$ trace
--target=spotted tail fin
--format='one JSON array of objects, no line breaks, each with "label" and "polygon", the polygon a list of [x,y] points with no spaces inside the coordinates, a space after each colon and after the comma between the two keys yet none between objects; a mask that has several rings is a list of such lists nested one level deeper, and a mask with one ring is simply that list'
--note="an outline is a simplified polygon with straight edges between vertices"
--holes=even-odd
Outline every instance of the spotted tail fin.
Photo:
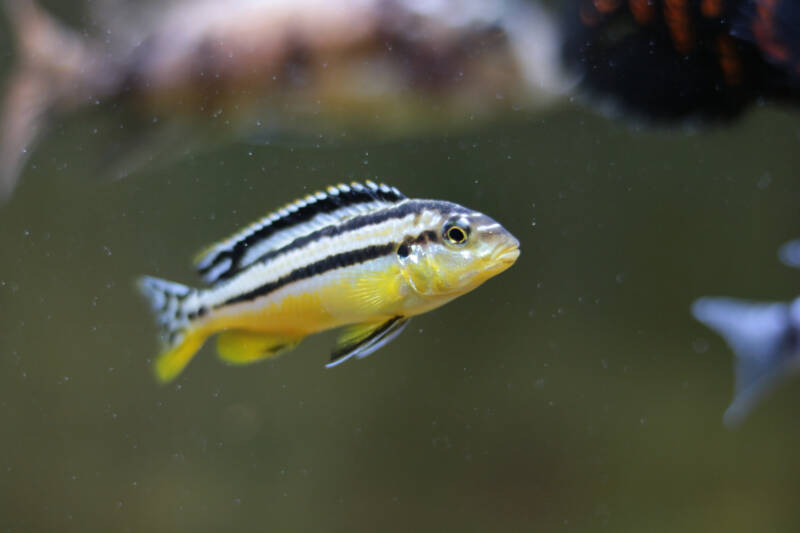
[{"label": "spotted tail fin", "polygon": [[800,304],[750,302],[728,298],[701,298],[693,303],[692,314],[696,319],[723,337],[736,356],[735,368],[736,380],[734,397],[724,416],[724,423],[731,428],[741,423],[757,402],[783,378],[797,368],[799,351],[796,321],[800,324]]},{"label": "spotted tail fin", "polygon": [[185,309],[187,298],[195,292],[190,287],[177,283],[146,276],[141,278],[138,283],[139,289],[149,301],[162,331],[163,350],[154,363],[154,369],[157,379],[162,383],[167,383],[179,375],[203,344],[208,334],[194,326]]}]

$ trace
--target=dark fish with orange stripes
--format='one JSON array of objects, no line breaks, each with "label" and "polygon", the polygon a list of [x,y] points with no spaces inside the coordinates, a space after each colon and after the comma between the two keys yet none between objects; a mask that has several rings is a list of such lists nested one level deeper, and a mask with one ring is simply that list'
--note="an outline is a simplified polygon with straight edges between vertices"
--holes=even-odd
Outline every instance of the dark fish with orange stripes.
[{"label": "dark fish with orange stripes", "polygon": [[735,118],[755,102],[771,102],[797,104],[800,100],[800,4],[795,0],[576,0],[564,14],[563,60],[581,77],[581,87],[591,100],[611,111],[621,111],[647,119],[664,122],[705,120],[718,121]]}]

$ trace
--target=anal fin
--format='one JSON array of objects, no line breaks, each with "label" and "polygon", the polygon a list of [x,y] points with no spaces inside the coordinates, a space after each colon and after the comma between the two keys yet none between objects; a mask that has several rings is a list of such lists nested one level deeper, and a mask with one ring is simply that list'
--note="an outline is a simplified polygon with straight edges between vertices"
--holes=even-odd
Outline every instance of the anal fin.
[{"label": "anal fin", "polygon": [[220,359],[230,364],[239,365],[245,365],[269,358],[292,349],[303,339],[301,338],[234,329],[225,331],[219,334],[217,340],[217,348]]},{"label": "anal fin", "polygon": [[336,348],[332,353],[330,362],[325,366],[328,368],[334,367],[352,357],[364,358],[388,343],[401,333],[410,320],[402,316],[396,316],[387,321],[378,323],[373,322],[354,325],[347,328],[338,339]]}]

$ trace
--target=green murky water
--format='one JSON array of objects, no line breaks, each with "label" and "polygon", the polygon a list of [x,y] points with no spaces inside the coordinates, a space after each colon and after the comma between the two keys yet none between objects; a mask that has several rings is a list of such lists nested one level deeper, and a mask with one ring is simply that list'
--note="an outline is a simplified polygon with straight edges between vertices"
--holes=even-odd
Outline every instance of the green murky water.
[{"label": "green murky water", "polygon": [[[689,318],[691,300],[708,293],[785,301],[797,295],[800,275],[776,261],[777,246],[800,233],[800,130],[797,113],[776,108],[758,109],[731,127],[700,133],[639,131],[574,107],[420,140],[260,146],[235,142],[143,169],[124,180],[109,182],[88,177],[92,152],[102,148],[90,115],[73,115],[59,122],[31,160],[15,197],[0,209],[0,427],[0,531],[615,531],[620,532],[795,531],[800,521],[800,427],[796,422],[800,381],[789,382],[762,403],[739,431],[725,431],[720,422],[732,390],[731,354],[722,341]],[[522,241],[522,257],[512,269],[466,297],[414,321],[400,338],[367,360],[325,370],[331,335],[311,338],[290,355],[245,369],[223,367],[207,346],[175,384],[159,388],[148,365],[158,346],[148,309],[133,288],[134,277],[146,273],[192,284],[191,257],[198,249],[285,202],[334,182],[368,178],[386,181],[411,196],[453,200],[496,217]]]}]

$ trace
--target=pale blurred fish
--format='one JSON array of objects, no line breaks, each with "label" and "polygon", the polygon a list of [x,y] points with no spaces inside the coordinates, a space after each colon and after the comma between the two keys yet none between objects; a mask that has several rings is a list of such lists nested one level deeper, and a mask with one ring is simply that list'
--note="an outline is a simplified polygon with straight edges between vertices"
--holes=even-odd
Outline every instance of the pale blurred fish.
[{"label": "pale blurred fish", "polygon": [[800,240],[793,240],[783,245],[779,250],[779,258],[785,265],[800,269]]},{"label": "pale blurred fish", "polygon": [[160,382],[174,380],[208,338],[216,334],[219,357],[230,364],[249,364],[293,349],[306,335],[346,326],[331,357],[330,367],[351,357],[364,358],[399,335],[411,317],[434,309],[468,292],[510,267],[519,255],[519,241],[490,217],[451,202],[408,199],[395,188],[369,182],[335,186],[295,201],[205,250],[196,260],[197,271],[211,286],[200,289],[150,277],[140,279],[140,289],[149,299],[161,325],[164,348],[153,367]]},{"label": "pale blurred fish", "polygon": [[[170,124],[189,121],[192,136],[248,138],[278,131],[338,139],[361,135],[390,137],[472,125],[488,118],[547,105],[564,93],[571,84],[559,69],[557,28],[543,9],[523,1],[441,0],[266,0],[194,1],[152,6],[134,16],[118,5],[105,11],[105,34],[91,39],[55,21],[31,0],[5,0],[16,38],[16,65],[7,87],[0,132],[0,198],[9,196],[28,157],[48,125],[48,116],[68,113],[88,104],[112,102],[130,111],[123,129],[132,151],[148,144],[164,152],[173,140],[188,138],[170,129]],[[172,132],[168,140],[154,133]]]},{"label": "pale blurred fish", "polygon": [[[734,397],[723,418],[726,425],[732,427],[739,425],[763,397],[781,381],[800,370],[800,297],[789,303],[777,302],[755,302],[723,297],[703,297],[692,304],[692,314],[699,321],[722,336],[735,354],[735,388]],[[798,240],[781,248],[781,256],[788,265],[800,267],[798,252]]]}]

